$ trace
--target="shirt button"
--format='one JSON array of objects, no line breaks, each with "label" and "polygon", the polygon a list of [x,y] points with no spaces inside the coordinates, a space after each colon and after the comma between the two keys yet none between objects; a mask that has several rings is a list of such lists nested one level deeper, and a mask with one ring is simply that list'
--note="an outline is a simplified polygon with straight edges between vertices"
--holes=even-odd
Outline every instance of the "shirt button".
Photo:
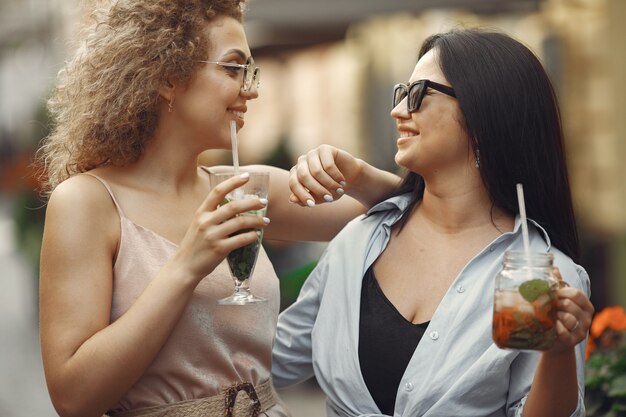
[{"label": "shirt button", "polygon": [[405,385],[405,390],[409,392],[413,390],[414,387],[412,383],[411,382],[407,382]]},{"label": "shirt button", "polygon": [[429,335],[432,340],[437,340],[439,336],[437,331],[431,331]]},{"label": "shirt button", "polygon": [[465,288],[461,285],[459,285],[456,287],[456,291],[459,293],[461,293],[465,292]]}]

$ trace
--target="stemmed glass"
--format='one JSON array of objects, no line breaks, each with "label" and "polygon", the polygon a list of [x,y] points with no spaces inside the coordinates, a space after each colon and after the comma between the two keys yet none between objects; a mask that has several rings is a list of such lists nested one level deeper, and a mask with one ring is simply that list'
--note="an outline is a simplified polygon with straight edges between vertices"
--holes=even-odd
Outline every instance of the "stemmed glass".
[{"label": "stemmed glass", "polygon": [[[227,256],[227,261],[235,286],[234,292],[231,296],[218,300],[218,304],[231,305],[241,305],[253,303],[266,302],[266,299],[253,295],[250,290],[249,285],[250,278],[254,269],[261,245],[263,234],[263,229],[256,229],[258,233],[258,238],[252,243],[232,251]],[[246,198],[251,196],[255,196],[267,199],[268,195],[269,179],[269,172],[250,172],[250,178],[248,182],[227,195],[225,201],[221,204],[225,204],[237,198]],[[229,178],[233,177],[234,173],[230,172],[210,172],[210,183],[212,188]],[[259,209],[240,214],[241,215],[252,215],[265,216],[266,208]],[[245,229],[236,233],[244,233],[250,231],[250,229]]]}]

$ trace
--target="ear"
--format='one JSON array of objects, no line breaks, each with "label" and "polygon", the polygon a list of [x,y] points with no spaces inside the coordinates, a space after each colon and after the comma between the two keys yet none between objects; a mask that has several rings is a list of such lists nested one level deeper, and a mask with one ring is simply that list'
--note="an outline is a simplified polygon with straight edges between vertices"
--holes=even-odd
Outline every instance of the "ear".
[{"label": "ear", "polygon": [[173,101],[175,97],[175,86],[168,79],[159,89],[159,94],[165,101],[169,103]]}]

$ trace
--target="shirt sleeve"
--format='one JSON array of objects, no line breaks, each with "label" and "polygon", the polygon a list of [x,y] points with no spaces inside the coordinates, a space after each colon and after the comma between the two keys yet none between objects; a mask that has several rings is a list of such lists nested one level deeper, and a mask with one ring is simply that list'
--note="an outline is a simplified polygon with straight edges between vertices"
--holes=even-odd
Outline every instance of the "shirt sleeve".
[{"label": "shirt sleeve", "polygon": [[323,293],[328,272],[327,251],[322,257],[303,285],[296,301],[279,316],[276,335],[272,355],[272,374],[274,385],[278,388],[289,386],[307,380],[314,375],[312,363],[312,332],[318,314],[320,302]]}]

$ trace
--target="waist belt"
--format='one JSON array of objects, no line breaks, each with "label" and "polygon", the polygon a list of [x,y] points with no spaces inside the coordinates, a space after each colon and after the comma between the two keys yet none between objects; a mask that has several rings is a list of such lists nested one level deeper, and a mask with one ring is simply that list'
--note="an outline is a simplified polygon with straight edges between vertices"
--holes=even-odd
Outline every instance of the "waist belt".
[{"label": "waist belt", "polygon": [[243,382],[224,389],[221,393],[211,397],[184,401],[168,404],[114,413],[110,413],[102,417],[232,417],[257,417],[278,403],[272,387],[271,378],[255,387],[250,382]]}]

